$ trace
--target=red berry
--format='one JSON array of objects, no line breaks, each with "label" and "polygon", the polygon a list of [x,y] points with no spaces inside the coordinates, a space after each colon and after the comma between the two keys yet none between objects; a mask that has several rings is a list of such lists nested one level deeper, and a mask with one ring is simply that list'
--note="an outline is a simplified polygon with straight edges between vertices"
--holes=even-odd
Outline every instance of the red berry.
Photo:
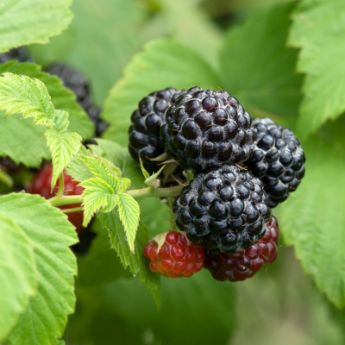
[{"label": "red berry", "polygon": [[206,253],[205,266],[211,273],[214,278],[222,281],[226,280],[235,281],[241,281],[253,276],[257,272],[259,271],[264,264],[271,263],[276,259],[278,250],[277,243],[279,235],[279,229],[277,220],[275,217],[271,217],[269,221],[265,223],[266,230],[264,236],[257,242],[248,248],[241,251],[235,254],[217,253],[219,254]]},{"label": "red berry", "polygon": [[[47,164],[41,169],[33,179],[30,188],[30,192],[33,194],[38,194],[42,196],[47,199],[53,197],[56,193],[58,189],[58,182],[52,192],[51,190],[52,164]],[[80,195],[83,191],[83,187],[79,186],[77,181],[73,180],[73,178],[64,171],[64,195]],[[72,213],[68,213],[68,218],[71,223],[75,226],[78,232],[82,229],[83,216],[83,212],[74,212]],[[73,208],[82,206],[79,203],[74,205],[62,206],[59,208],[64,209]]]},{"label": "red berry", "polygon": [[153,239],[148,242],[144,249],[144,254],[150,261],[150,269],[153,271],[169,277],[188,277],[201,270],[204,264],[204,251],[202,247],[194,244],[189,241],[185,233],[174,231],[170,231],[158,235]]}]

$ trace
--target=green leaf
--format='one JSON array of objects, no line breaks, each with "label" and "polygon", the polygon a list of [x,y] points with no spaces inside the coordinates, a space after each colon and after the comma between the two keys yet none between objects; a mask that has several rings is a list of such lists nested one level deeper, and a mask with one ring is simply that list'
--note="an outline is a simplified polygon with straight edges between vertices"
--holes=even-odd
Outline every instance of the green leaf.
[{"label": "green leaf", "polygon": [[15,0],[2,0],[0,10],[0,53],[22,45],[26,45],[34,43],[47,43],[50,37],[60,34],[69,24],[72,18],[72,14],[70,10],[71,0],[54,0],[54,2],[49,2],[45,0],[17,1]]},{"label": "green leaf", "polygon": [[[66,333],[66,338],[70,343],[101,344],[154,344],[175,345],[188,344],[192,345],[217,344],[229,344],[231,335],[235,330],[237,311],[235,300],[234,284],[215,281],[206,270],[186,279],[162,279],[162,300],[160,308],[156,307],[144,289],[136,279],[120,279],[96,289],[83,289],[78,300],[79,304],[76,314],[72,316]],[[241,286],[242,290],[246,290],[245,286]]]},{"label": "green leaf", "polygon": [[173,38],[198,52],[205,60],[216,66],[218,61],[218,55],[222,37],[221,32],[218,28],[207,16],[201,7],[201,0],[191,1],[177,0],[173,1],[167,0],[156,0],[158,9],[154,16],[146,24],[144,31],[146,35],[152,38],[156,38],[164,36],[174,37]]},{"label": "green leaf", "polygon": [[116,166],[120,169],[123,176],[129,178],[131,181],[131,186],[136,187],[142,187],[144,183],[144,180],[137,163],[130,155],[128,149],[122,146],[115,142],[108,140],[101,139],[97,139],[97,145],[90,145],[90,148],[96,155],[101,156],[109,160]]},{"label": "green leaf", "polygon": [[52,190],[55,186],[58,178],[67,165],[69,164],[73,157],[79,150],[81,146],[81,142],[82,138],[78,133],[70,132],[61,132],[54,129],[50,129],[45,132],[48,145],[50,149],[52,158],[53,166],[53,173],[51,181]]},{"label": "green leaf", "polygon": [[[0,156],[8,156],[17,163],[22,163],[27,166],[32,167],[38,167],[41,163],[43,159],[48,159],[50,155],[44,136],[44,128],[34,125],[30,119],[24,119],[16,116],[10,117],[5,117],[5,115],[0,113]],[[20,133],[20,138],[18,134],[18,133]]]},{"label": "green leaf", "polygon": [[307,135],[315,131],[328,120],[334,120],[345,111],[345,66],[343,63],[343,57],[345,53],[345,43],[343,39],[345,32],[345,19],[343,15],[345,8],[345,3],[341,0],[331,0],[327,1],[317,0],[305,0],[299,2],[292,16],[293,22],[291,29],[289,40],[290,44],[301,49],[299,57],[298,70],[306,74],[303,88],[304,98],[301,107],[301,115],[299,119],[298,126],[299,130],[303,135]]},{"label": "green leaf", "polygon": [[2,282],[0,286],[0,309],[3,316],[0,319],[0,343],[4,340],[17,322],[20,316],[25,310],[29,303],[30,298],[34,295],[37,289],[38,281],[38,277],[33,248],[25,232],[11,219],[0,214],[0,263],[0,281]]},{"label": "green leaf", "polygon": [[140,208],[136,200],[130,195],[125,193],[118,194],[118,202],[117,204],[119,215],[120,220],[124,228],[130,250],[134,253],[135,249],[135,239],[139,224],[140,214]]},{"label": "green leaf", "polygon": [[110,211],[115,208],[118,203],[118,195],[115,194],[113,186],[109,185],[105,181],[98,178],[91,178],[79,183],[84,189],[82,196],[83,200],[84,216],[83,222],[83,226],[86,227],[97,212],[101,210],[106,211]]},{"label": "green leaf", "polygon": [[103,228],[107,230],[110,238],[111,246],[116,252],[124,268],[129,270],[134,276],[138,275],[139,278],[152,295],[156,303],[159,304],[159,278],[150,271],[143,255],[144,246],[145,246],[148,240],[148,235],[147,230],[141,223],[139,226],[135,241],[135,247],[134,254],[131,250],[127,241],[126,233],[115,211],[110,212],[112,213],[102,214],[99,215],[99,219]]},{"label": "green leaf", "polygon": [[199,56],[191,49],[172,40],[166,39],[161,39],[147,44],[143,52],[137,54],[125,69],[124,76],[114,87],[110,92],[105,104],[103,116],[111,125],[110,129],[106,132],[106,137],[125,145],[128,141],[128,137],[127,133],[130,122],[130,117],[132,113],[137,107],[138,102],[150,92],[171,86],[177,88],[188,88],[197,85],[201,87],[217,88],[221,85],[217,76],[210,66]]},{"label": "green leaf", "polygon": [[18,75],[7,71],[0,76],[0,110],[5,111],[7,115],[11,115],[20,114],[24,117],[34,119],[35,123],[50,128],[54,127],[54,123],[53,118],[55,109],[50,96],[46,87],[40,80],[32,78],[22,75]]},{"label": "green leaf", "polygon": [[10,218],[24,231],[33,250],[38,272],[38,291],[31,299],[28,306],[8,338],[10,344],[30,345],[34,344],[47,345],[54,343],[62,336],[67,320],[67,316],[73,312],[75,303],[74,288],[74,277],[77,273],[76,260],[69,246],[77,242],[76,232],[68,221],[66,216],[59,210],[53,207],[45,200],[38,196],[21,193],[14,193],[0,196],[0,215]]},{"label": "green leaf", "polygon": [[[43,159],[49,159],[50,156],[44,135],[44,129],[33,124],[32,119],[24,119],[19,116],[6,117],[0,113],[0,156],[10,156],[15,162],[23,164],[30,167],[36,167],[40,165]],[[4,64],[0,64],[0,73],[8,71],[13,73],[26,75],[30,77],[39,79],[46,85],[55,108],[59,109],[63,109],[68,112],[70,121],[69,130],[77,132],[84,138],[90,138],[93,134],[93,125],[89,119],[85,112],[77,102],[73,93],[68,89],[63,86],[61,80],[58,78],[42,72],[40,66],[28,63],[21,63],[14,61]],[[18,133],[20,133],[20,140],[18,140]]]},{"label": "green leaf", "polygon": [[297,58],[296,50],[286,48],[286,43],[290,22],[289,18],[292,8],[291,4],[284,4],[264,11],[258,12],[247,19],[244,24],[229,30],[220,57],[221,67],[224,84],[228,91],[238,98],[247,110],[258,116],[266,116],[270,114],[293,116],[298,114],[298,108],[301,97],[300,90],[302,79],[295,71],[295,66]]},{"label": "green leaf", "polygon": [[97,217],[92,224],[92,230],[96,235],[93,239],[91,245],[87,251],[87,255],[80,255],[78,258],[78,272],[77,285],[83,287],[91,287],[106,284],[121,278],[126,278],[130,277],[129,271],[125,271],[119,259],[115,257],[113,249],[111,250],[108,232],[103,229]]},{"label": "green leaf", "polygon": [[312,137],[305,146],[307,160],[306,167],[306,175],[298,190],[291,195],[288,201],[279,208],[279,221],[284,237],[288,244],[293,244],[298,258],[301,262],[304,269],[307,273],[312,275],[318,288],[339,308],[345,307],[345,258],[344,254],[345,240],[345,216],[342,211],[345,207],[345,177],[344,173],[345,165],[343,154],[345,147],[338,135],[338,139],[334,145],[327,139],[323,140]]},{"label": "green leaf", "polygon": [[121,75],[123,68],[137,48],[138,49],[143,41],[140,34],[146,14],[143,7],[143,3],[139,0],[124,1],[120,0],[78,0],[73,3],[74,19],[69,29],[64,32],[60,37],[53,39],[49,45],[34,47],[33,52],[35,60],[43,64],[48,64],[60,61],[67,63],[80,69],[90,80],[94,96],[99,103],[102,103],[110,88]]}]

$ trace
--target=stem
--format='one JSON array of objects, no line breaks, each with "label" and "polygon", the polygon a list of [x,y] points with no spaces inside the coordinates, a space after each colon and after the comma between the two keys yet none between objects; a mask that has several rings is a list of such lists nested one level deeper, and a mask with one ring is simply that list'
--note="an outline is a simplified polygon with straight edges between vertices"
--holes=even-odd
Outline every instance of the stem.
[{"label": "stem", "polygon": [[54,206],[60,206],[77,204],[81,204],[82,202],[82,196],[80,195],[74,195],[70,196],[56,196],[47,200]]},{"label": "stem", "polygon": [[177,185],[177,186],[166,188],[157,188],[155,189],[151,187],[148,187],[140,189],[136,189],[128,190],[127,193],[136,198],[138,198],[153,195],[151,196],[164,197],[171,197],[178,196],[180,193],[183,187],[182,185]]},{"label": "stem", "polygon": [[62,172],[59,178],[59,182],[58,189],[56,195],[58,197],[59,197],[63,196],[64,192],[64,173]]},{"label": "stem", "polygon": [[[136,189],[128,190],[126,193],[136,198],[139,198],[147,196],[166,197],[174,197],[179,195],[183,187],[181,184],[176,186],[167,188],[156,188],[148,187],[140,189]],[[58,195],[48,200],[52,205],[57,207],[66,205],[81,204],[82,202],[82,196],[80,195],[64,196],[66,195]]]},{"label": "stem", "polygon": [[73,208],[63,209],[62,211],[66,214],[77,212],[82,212],[83,210],[83,208],[81,207],[75,207]]}]

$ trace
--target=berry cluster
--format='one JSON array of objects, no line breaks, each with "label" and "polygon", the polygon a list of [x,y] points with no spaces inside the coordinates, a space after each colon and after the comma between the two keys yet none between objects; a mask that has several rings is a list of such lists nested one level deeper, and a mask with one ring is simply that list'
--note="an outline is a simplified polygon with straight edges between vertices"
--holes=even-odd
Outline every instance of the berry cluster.
[{"label": "berry cluster", "polygon": [[[295,190],[303,178],[305,157],[299,141],[291,131],[275,123],[270,119],[257,119],[253,120],[236,98],[224,91],[205,90],[197,87],[186,90],[178,90],[169,88],[151,93],[140,102],[137,110],[133,113],[129,130],[129,150],[134,159],[141,160],[146,168],[151,172],[157,171],[164,162],[162,156],[167,161],[175,161],[181,171],[187,170],[192,171],[194,178],[183,188],[174,205],[177,226],[185,235],[172,233],[173,242],[168,235],[164,237],[163,244],[159,245],[155,242],[149,242],[144,253],[149,258],[151,270],[173,277],[186,276],[184,268],[194,263],[192,256],[182,255],[182,246],[187,254],[192,245],[204,252],[205,260],[204,265],[216,279],[236,281],[245,279],[255,274],[264,264],[273,262],[277,256],[278,226],[277,220],[271,216],[271,209],[288,198],[289,193]],[[180,242],[176,239],[187,235],[188,241]],[[180,256],[173,255],[177,243]],[[188,270],[188,275],[199,270]]]}]

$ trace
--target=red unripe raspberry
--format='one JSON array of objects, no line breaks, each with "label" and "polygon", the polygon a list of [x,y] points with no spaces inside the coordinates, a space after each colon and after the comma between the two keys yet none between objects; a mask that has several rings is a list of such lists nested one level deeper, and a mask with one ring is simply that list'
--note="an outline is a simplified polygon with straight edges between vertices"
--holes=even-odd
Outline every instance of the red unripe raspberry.
[{"label": "red unripe raspberry", "polygon": [[279,235],[279,229],[277,221],[275,217],[273,217],[265,224],[266,230],[264,236],[257,242],[248,248],[232,255],[224,253],[216,254],[206,253],[205,266],[216,280],[220,280],[241,281],[253,276],[257,272],[259,271],[264,264],[271,263],[276,259],[278,250],[277,243]]},{"label": "red unripe raspberry", "polygon": [[[30,192],[33,194],[38,194],[47,199],[53,197],[56,193],[58,189],[59,182],[58,181],[53,191],[51,191],[52,167],[52,164],[47,164],[37,173],[32,182],[30,188]],[[78,182],[74,180],[71,176],[64,172],[64,195],[78,195],[82,194],[83,190],[82,186],[78,186]],[[83,212],[74,212],[67,214],[69,220],[76,228],[78,232],[82,230],[83,216]],[[78,207],[82,206],[79,204],[74,205],[60,206],[61,209],[65,209]]]},{"label": "red unripe raspberry", "polygon": [[144,254],[150,261],[150,269],[153,271],[169,277],[188,277],[201,270],[204,264],[204,251],[202,247],[194,244],[189,241],[185,233],[174,231],[171,231],[157,235],[154,239],[149,241],[144,250]]}]

